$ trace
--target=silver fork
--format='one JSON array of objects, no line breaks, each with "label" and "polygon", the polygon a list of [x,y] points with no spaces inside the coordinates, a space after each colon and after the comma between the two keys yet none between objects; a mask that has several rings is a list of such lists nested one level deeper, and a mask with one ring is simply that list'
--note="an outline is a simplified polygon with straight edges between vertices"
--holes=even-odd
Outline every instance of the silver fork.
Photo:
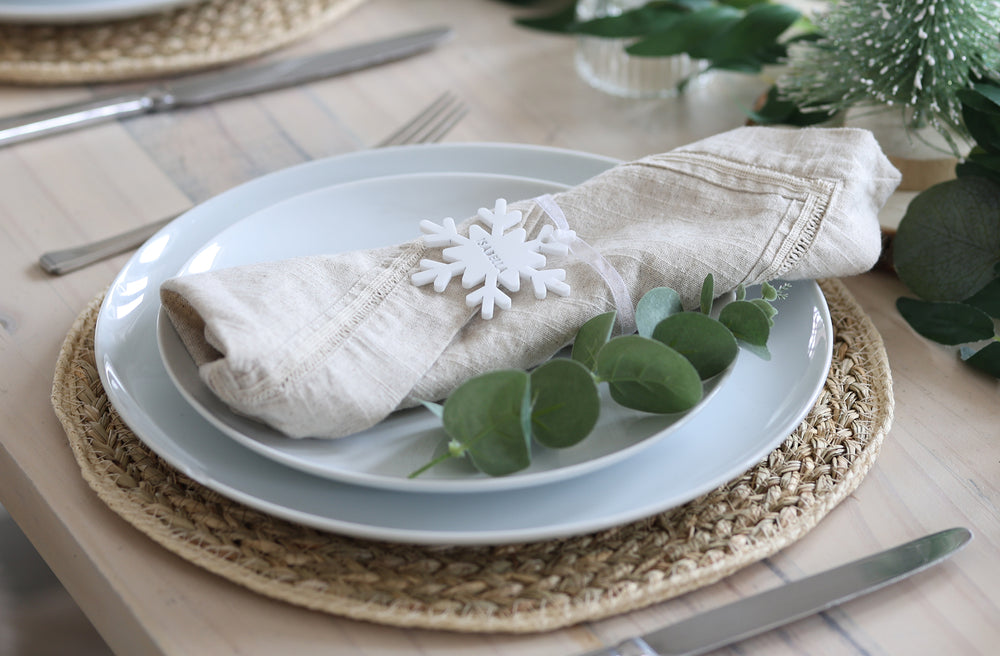
[{"label": "silver fork", "polygon": [[[98,241],[66,249],[47,252],[40,256],[39,265],[45,271],[54,275],[62,275],[138,247],[159,230],[180,215],[180,213]],[[373,147],[378,148],[396,145],[423,143],[433,143],[441,140],[468,111],[464,103],[450,92],[445,92],[394,132]]]}]

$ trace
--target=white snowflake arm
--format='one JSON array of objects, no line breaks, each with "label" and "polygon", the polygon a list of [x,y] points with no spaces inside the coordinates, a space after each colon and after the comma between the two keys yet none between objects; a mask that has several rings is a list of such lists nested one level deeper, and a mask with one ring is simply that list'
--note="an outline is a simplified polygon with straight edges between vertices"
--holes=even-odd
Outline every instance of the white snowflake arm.
[{"label": "white snowflake arm", "polygon": [[534,294],[537,299],[545,299],[549,290],[559,296],[568,296],[570,292],[570,286],[564,282],[566,275],[565,269],[554,269],[536,270],[532,268],[528,268],[522,271],[528,277],[532,284]]},{"label": "white snowflake arm", "polygon": [[448,217],[442,220],[442,224],[437,224],[429,220],[422,220],[419,225],[421,230],[425,235],[425,241],[426,245],[433,247],[462,244],[469,242],[468,238],[462,235],[457,232],[456,223],[452,217]]},{"label": "white snowflake arm", "polygon": [[444,291],[450,281],[453,277],[462,273],[464,269],[464,264],[460,262],[445,263],[427,259],[421,259],[420,264],[421,270],[416,272],[411,275],[411,282],[417,286],[422,286],[433,282],[435,291],[440,293]]},{"label": "white snowflake arm", "polygon": [[551,224],[546,224],[542,228],[537,238],[525,243],[526,245],[545,255],[565,255],[569,253],[570,245],[576,238],[576,233],[572,230],[556,230]]},{"label": "white snowflake arm", "polygon": [[507,206],[507,201],[501,198],[496,200],[494,209],[480,208],[477,213],[479,218],[487,225],[491,227],[492,234],[497,235],[502,235],[504,231],[520,223],[523,214],[518,210],[508,211]]},{"label": "white snowflake arm", "polygon": [[494,305],[503,309],[510,309],[511,305],[511,298],[498,287],[495,273],[488,276],[485,285],[469,293],[466,297],[466,303],[467,307],[481,306],[480,314],[483,319],[487,320],[492,319],[494,312]]}]

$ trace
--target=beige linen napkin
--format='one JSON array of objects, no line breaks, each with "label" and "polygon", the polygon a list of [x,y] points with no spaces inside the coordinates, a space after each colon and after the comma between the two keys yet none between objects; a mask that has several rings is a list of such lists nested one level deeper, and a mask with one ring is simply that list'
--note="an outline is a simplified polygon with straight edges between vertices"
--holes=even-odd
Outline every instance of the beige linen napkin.
[{"label": "beige linen napkin", "polygon": [[[367,429],[398,408],[442,398],[468,377],[501,367],[528,368],[542,362],[568,343],[585,320],[615,307],[607,284],[589,263],[575,253],[550,257],[546,268],[565,268],[572,293],[536,300],[529,285],[512,295],[514,305],[486,321],[464,303],[467,291],[454,279],[443,293],[410,282],[422,258],[441,260],[441,250],[416,237],[412,242],[380,249],[243,266],[167,280],[161,287],[162,302],[209,388],[235,411],[264,421],[291,437],[339,437]],[[553,196],[571,228],[610,263],[626,282],[633,305],[649,288],[664,285],[678,289],[688,306],[696,303],[704,276],[714,274],[717,293],[769,280],[844,276],[865,272],[876,262],[881,246],[877,213],[900,179],[869,132],[851,129],[785,129],[754,127],[737,129],[661,154],[618,166],[578,186]],[[525,213],[521,225],[532,239],[550,220],[532,199],[510,204]],[[463,235],[474,217],[458,227]],[[495,199],[482,199],[491,208]]]}]

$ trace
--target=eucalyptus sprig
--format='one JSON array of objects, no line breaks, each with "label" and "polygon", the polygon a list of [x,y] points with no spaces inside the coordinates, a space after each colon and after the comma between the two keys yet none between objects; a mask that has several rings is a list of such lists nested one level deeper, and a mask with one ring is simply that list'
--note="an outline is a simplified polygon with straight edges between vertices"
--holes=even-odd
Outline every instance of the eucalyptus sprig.
[{"label": "eucalyptus sprig", "polygon": [[976,144],[967,158],[956,167],[957,178],[934,186],[918,194],[909,204],[893,241],[893,263],[899,277],[918,298],[897,299],[897,309],[907,322],[922,336],[942,344],[960,346],[959,354],[970,366],[1000,378],[1000,342],[995,323],[1000,316],[1000,145],[1000,84],[978,80],[971,89],[960,91],[963,119]]},{"label": "eucalyptus sprig", "polygon": [[707,62],[707,68],[681,81],[678,87],[680,91],[696,76],[713,69],[756,74],[766,65],[777,63],[787,55],[788,35],[811,31],[812,24],[795,8],[765,0],[685,0],[651,1],[615,16],[600,17],[588,20],[578,20],[573,0],[542,16],[517,19],[517,24],[542,31],[610,38],[625,38],[635,40],[624,49],[630,55],[644,57],[662,57],[683,54]]},{"label": "eucalyptus sprig", "polygon": [[425,402],[426,407],[440,417],[449,440],[447,451],[411,474],[413,478],[449,458],[467,457],[475,468],[491,476],[504,476],[530,466],[532,440],[545,447],[557,449],[574,446],[587,437],[597,424],[600,408],[599,385],[607,383],[612,400],[627,408],[657,414],[684,413],[703,399],[704,382],[726,370],[735,360],[741,345],[764,359],[771,358],[766,345],[777,311],[772,302],[784,297],[784,289],[763,283],[760,298],[747,301],[745,289],[740,285],[733,299],[713,317],[714,279],[710,273],[703,282],[699,307],[690,311],[683,310],[679,293],[668,287],[653,288],[642,297],[636,307],[637,334],[612,337],[617,314],[613,311],[593,317],[579,329],[569,358],[554,358],[531,371],[499,370],[477,376],[460,385],[443,404]]}]

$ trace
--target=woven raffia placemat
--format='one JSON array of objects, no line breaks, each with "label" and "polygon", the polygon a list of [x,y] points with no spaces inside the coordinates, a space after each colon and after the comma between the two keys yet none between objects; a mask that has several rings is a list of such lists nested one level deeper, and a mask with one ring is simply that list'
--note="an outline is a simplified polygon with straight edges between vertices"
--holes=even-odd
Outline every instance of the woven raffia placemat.
[{"label": "woven raffia placemat", "polygon": [[365,0],[206,0],[169,11],[101,23],[63,24],[48,25],[0,23],[0,81],[27,84],[56,84],[119,81],[174,74],[225,64],[269,52],[316,32]]},{"label": "woven raffia placemat", "polygon": [[873,463],[892,420],[893,404],[890,373],[882,341],[872,323],[839,280],[820,283],[830,306],[835,332],[833,364],[821,396],[805,420],[778,448],[744,475],[691,502],[648,519],[589,535],[526,544],[486,547],[406,545],[363,540],[328,533],[276,519],[226,499],[177,472],[152,453],[119,419],[103,391],[94,362],[93,335],[100,299],[95,299],[76,321],[63,346],[53,385],[53,402],[85,479],[107,505],[149,537],[187,560],[264,595],[334,614],[392,625],[466,631],[526,632],[548,630],[644,607],[716,581],[742,567],[773,554],[802,536],[857,486]]}]

